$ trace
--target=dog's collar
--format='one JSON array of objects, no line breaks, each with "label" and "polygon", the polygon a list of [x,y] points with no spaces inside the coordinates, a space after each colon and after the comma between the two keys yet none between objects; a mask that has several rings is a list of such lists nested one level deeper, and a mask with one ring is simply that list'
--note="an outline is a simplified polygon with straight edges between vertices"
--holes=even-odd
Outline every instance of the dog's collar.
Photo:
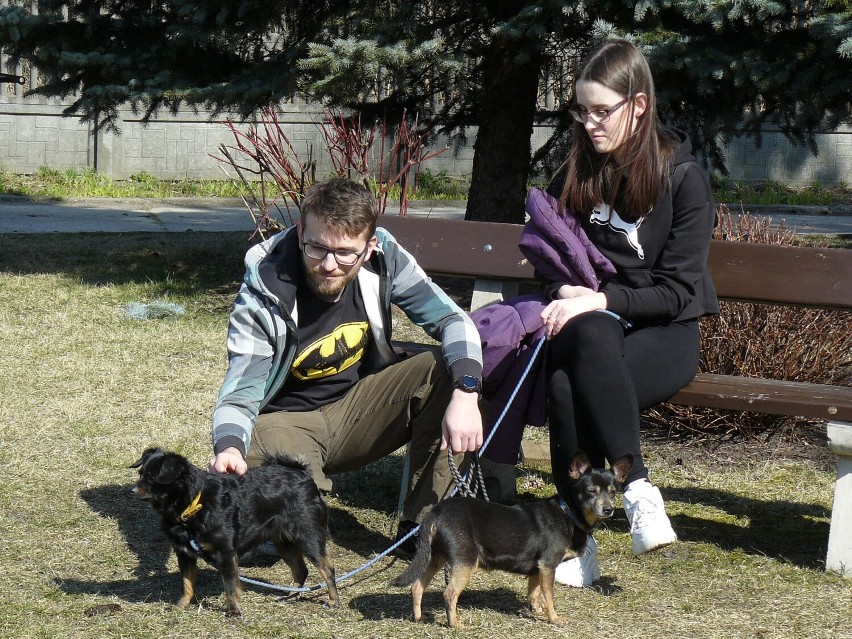
[{"label": "dog's collar", "polygon": [[199,491],[193,500],[181,514],[179,518],[182,522],[190,518],[196,514],[202,509],[202,505],[200,501],[201,495],[201,491]]},{"label": "dog's collar", "polygon": [[572,511],[569,504],[560,496],[558,496],[558,503],[560,508],[572,522],[586,534],[590,534],[592,531],[592,527],[588,526],[585,522],[582,522],[578,516]]}]

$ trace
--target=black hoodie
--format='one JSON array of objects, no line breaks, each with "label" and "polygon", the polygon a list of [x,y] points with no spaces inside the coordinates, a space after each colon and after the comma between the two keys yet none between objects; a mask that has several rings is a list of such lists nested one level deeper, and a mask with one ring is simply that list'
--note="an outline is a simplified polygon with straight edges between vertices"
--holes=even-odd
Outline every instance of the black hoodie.
[{"label": "black hoodie", "polygon": [[[607,298],[607,308],[633,323],[656,324],[696,318],[702,315],[719,313],[719,307],[712,281],[706,265],[710,242],[716,219],[715,208],[709,183],[704,171],[696,164],[690,143],[683,132],[675,129],[668,129],[682,141],[671,166],[670,175],[678,177],[667,181],[651,211],[643,218],[639,212],[623,210],[623,203],[597,206],[591,211],[577,212],[578,217],[589,238],[617,269],[617,275],[600,289]],[[550,190],[558,196],[561,191],[561,180],[555,181],[560,187]],[[674,194],[671,188],[672,182],[679,182]],[[547,289],[554,290],[559,287],[556,283]]]}]

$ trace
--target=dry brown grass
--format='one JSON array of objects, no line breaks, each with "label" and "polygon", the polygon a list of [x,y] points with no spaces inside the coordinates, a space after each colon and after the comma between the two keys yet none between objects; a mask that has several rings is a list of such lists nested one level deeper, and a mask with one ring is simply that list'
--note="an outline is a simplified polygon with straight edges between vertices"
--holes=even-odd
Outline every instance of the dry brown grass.
[{"label": "dry brown grass", "polygon": [[[570,620],[567,629],[556,629],[524,612],[524,579],[501,573],[478,573],[459,604],[463,629],[453,633],[446,628],[437,581],[424,600],[431,622],[420,627],[410,623],[408,594],[385,586],[403,568],[387,559],[341,585],[342,607],[327,609],[322,594],[287,603],[263,588],[246,588],[243,620],[225,619],[220,581],[210,568],[201,569],[198,605],[183,612],[170,605],[180,591],[176,564],[147,505],[127,495],[134,474],[127,467],[145,446],[156,444],[180,451],[201,465],[209,456],[209,415],[225,365],[224,339],[227,309],[241,271],[240,260],[244,239],[237,235],[0,237],[0,291],[3,295],[0,425],[0,492],[2,549],[0,638],[107,637],[317,637],[341,639],[376,637],[611,637],[620,639],[668,637],[852,637],[847,614],[852,582],[823,572],[834,471],[822,456],[802,452],[794,459],[766,448],[753,455],[745,448],[718,450],[663,444],[649,446],[649,460],[682,540],[668,551],[640,558],[631,557],[623,513],[598,534],[604,580],[599,590],[557,590],[557,609]],[[336,477],[338,495],[331,499],[333,551],[339,574],[355,568],[387,546],[393,532],[400,458],[392,457],[361,471]],[[188,313],[175,320],[133,321],[124,316],[125,302],[165,298],[185,305]],[[546,494],[553,490],[547,468],[526,467],[519,482],[522,493]],[[243,571],[251,576],[286,584],[286,570],[259,560]]]}]

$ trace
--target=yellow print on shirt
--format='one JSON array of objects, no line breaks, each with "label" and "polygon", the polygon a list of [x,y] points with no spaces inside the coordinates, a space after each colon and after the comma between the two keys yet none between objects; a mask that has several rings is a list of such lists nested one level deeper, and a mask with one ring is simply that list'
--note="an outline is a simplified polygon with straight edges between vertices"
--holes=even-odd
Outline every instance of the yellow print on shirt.
[{"label": "yellow print on shirt", "polygon": [[345,370],[362,359],[369,339],[369,322],[354,322],[339,326],[332,333],[317,340],[305,348],[295,359],[292,368],[292,374],[297,378],[303,380],[314,380],[334,375]]}]

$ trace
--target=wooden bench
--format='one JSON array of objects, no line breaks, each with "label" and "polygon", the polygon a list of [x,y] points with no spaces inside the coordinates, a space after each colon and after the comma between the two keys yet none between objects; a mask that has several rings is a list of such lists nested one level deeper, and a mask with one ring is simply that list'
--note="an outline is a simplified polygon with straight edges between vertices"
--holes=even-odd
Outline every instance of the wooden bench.
[{"label": "wooden bench", "polygon": [[[676,404],[826,419],[829,445],[837,457],[838,465],[826,567],[852,578],[852,387],[699,373],[689,385],[669,400]],[[852,250],[809,248],[713,240],[708,262],[718,295],[723,300],[839,310],[852,312]],[[516,295],[520,284],[534,282],[533,269],[517,248],[522,226],[518,225],[416,217],[383,216],[380,221],[415,258],[428,274],[475,279],[471,309]],[[399,342],[399,348],[417,350],[423,346]]]}]

